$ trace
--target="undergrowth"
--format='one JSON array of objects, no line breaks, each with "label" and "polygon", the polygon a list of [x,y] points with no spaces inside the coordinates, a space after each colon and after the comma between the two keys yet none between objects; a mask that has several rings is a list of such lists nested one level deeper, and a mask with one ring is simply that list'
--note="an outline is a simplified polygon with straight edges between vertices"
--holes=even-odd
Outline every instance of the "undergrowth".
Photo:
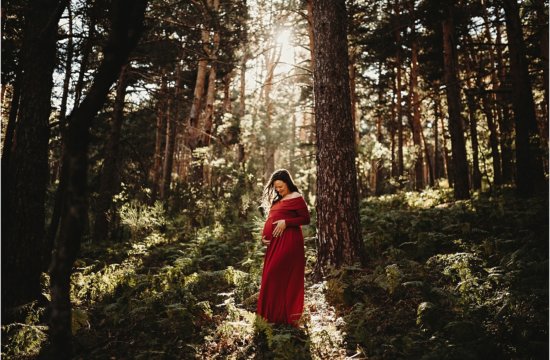
[{"label": "undergrowth", "polygon": [[[124,240],[107,244],[84,244],[72,277],[73,329],[76,359],[400,359],[538,359],[548,357],[548,202],[544,199],[522,200],[506,192],[490,197],[481,194],[468,201],[454,201],[448,190],[430,190],[420,193],[403,193],[364,200],[361,205],[361,217],[367,265],[350,266],[335,270],[323,282],[314,282],[307,276],[305,307],[300,328],[272,325],[255,316],[255,311],[265,249],[258,238],[263,219],[254,211],[252,198],[243,197],[236,208],[207,196],[194,208],[165,210],[160,206],[128,201],[121,209]],[[21,308],[22,322],[2,325],[2,358],[33,359],[48,342],[44,308],[34,303]],[[304,227],[307,275],[315,264],[315,229],[313,225]],[[181,201],[187,205],[196,202],[199,195],[190,189]]]}]

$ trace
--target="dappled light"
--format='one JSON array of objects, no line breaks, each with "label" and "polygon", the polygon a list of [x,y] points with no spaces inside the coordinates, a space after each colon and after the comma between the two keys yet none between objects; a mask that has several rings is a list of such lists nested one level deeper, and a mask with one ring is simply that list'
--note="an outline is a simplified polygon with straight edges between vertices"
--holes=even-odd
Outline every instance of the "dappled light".
[{"label": "dappled light", "polygon": [[1,166],[2,234],[1,359],[89,360],[118,359],[392,360],[547,359],[549,355],[549,248],[548,1],[318,0],[295,1],[277,0],[122,0],[98,1],[34,0],[2,3]]}]

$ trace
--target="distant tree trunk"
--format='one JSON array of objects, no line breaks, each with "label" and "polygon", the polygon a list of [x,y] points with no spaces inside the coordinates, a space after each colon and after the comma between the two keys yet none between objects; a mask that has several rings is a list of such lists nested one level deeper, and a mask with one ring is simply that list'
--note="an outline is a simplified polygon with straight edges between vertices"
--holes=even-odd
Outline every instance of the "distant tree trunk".
[{"label": "distant tree trunk", "polygon": [[527,197],[546,189],[541,152],[541,143],[538,131],[534,103],[525,50],[521,21],[519,15],[519,7],[516,0],[502,0],[505,13],[512,83],[514,116],[516,127],[516,168],[517,190],[519,195]]},{"label": "distant tree trunk", "polygon": [[67,133],[65,137],[66,149],[63,160],[63,165],[67,170],[61,174],[67,176],[67,185],[59,236],[53,256],[50,272],[51,305],[49,331],[50,346],[48,358],[68,359],[72,356],[71,323],[70,279],[73,265],[79,250],[81,239],[87,219],[87,179],[89,130],[92,120],[103,105],[111,86],[116,79],[122,67],[127,61],[129,53],[135,46],[141,33],[146,4],[146,0],[119,0],[112,3],[110,35],[103,52],[104,56],[87,96],[69,117]]},{"label": "distant tree trunk", "polygon": [[[498,146],[498,131],[496,126],[494,117],[495,103],[495,94],[482,91],[482,108],[485,115],[490,133],[489,136],[489,144],[490,144],[494,178],[493,180],[495,185],[499,186],[503,184],[500,152]],[[496,90],[500,88],[500,85],[496,67],[497,61],[494,50],[492,47],[488,52],[490,61],[491,81],[492,90]],[[486,41],[489,43],[493,42],[490,26],[489,14],[486,8],[483,7],[484,30]],[[477,82],[478,88],[484,90],[484,86],[482,81],[481,76],[477,76]],[[500,47],[500,44],[496,43],[496,47]]]},{"label": "distant tree trunk", "polygon": [[454,181],[453,166],[451,156],[447,147],[447,141],[450,137],[446,135],[445,126],[443,116],[441,119],[442,145],[443,149],[444,163],[443,161],[445,171],[445,175],[448,181],[450,187],[454,187]]},{"label": "distant tree trunk", "polygon": [[[394,35],[397,47],[396,61],[395,65],[397,69],[395,90],[397,98],[396,100],[397,124],[397,155],[398,159],[397,166],[397,174],[400,178],[404,173],[403,139],[403,121],[402,98],[402,70],[401,47],[401,26],[397,23],[395,26]],[[396,0],[395,10],[397,19],[400,15],[399,2]]]},{"label": "distant tree trunk", "polygon": [[[496,110],[497,121],[500,129],[500,143],[502,166],[502,180],[504,184],[509,184],[513,182],[515,177],[514,172],[513,139],[514,127],[511,118],[511,110],[509,104],[511,100],[508,93],[500,92],[496,94],[496,101],[498,106]],[[511,87],[508,76],[507,70],[509,67],[505,65],[504,61],[501,37],[502,29],[498,23],[495,28],[496,36],[496,60],[500,86]],[[499,11],[495,8],[495,12]]]},{"label": "distant tree trunk", "polygon": [[121,70],[116,91],[116,95],[111,122],[111,130],[109,134],[105,148],[103,167],[100,180],[100,188],[95,210],[95,221],[94,225],[93,238],[96,243],[107,239],[109,228],[109,212],[112,206],[113,197],[118,190],[118,163],[120,143],[120,137],[122,125],[124,118],[124,110],[126,91],[128,84],[129,65],[124,65]]},{"label": "distant tree trunk", "polygon": [[42,269],[41,258],[44,248],[45,198],[49,172],[48,157],[50,102],[53,83],[52,76],[55,64],[58,23],[66,5],[66,1],[50,0],[37,0],[28,3],[26,10],[24,36],[18,64],[20,71],[17,81],[20,93],[18,112],[13,141],[13,152],[8,151],[7,172],[2,172],[3,197],[2,213],[2,315],[5,322],[7,318],[5,310],[11,307],[39,299],[41,295],[40,278]]},{"label": "distant tree trunk", "polygon": [[467,95],[467,101],[469,117],[470,132],[472,152],[472,186],[473,190],[481,190],[481,179],[482,181],[481,173],[479,167],[479,147],[477,130],[476,107],[476,100],[474,94],[470,92]]},{"label": "distant tree trunk", "polygon": [[[208,48],[210,40],[209,30],[205,26],[201,32],[201,39],[204,52],[203,57],[199,59],[197,69],[197,74],[194,91],[193,100],[191,105],[187,129],[188,127],[188,144],[193,151],[197,146],[199,139],[199,120],[201,111],[202,111],[205,88],[207,74],[208,56]],[[179,102],[179,99],[175,100]]]},{"label": "distant tree trunk", "polygon": [[[375,175],[374,188],[374,192],[377,196],[383,194],[384,177],[384,173],[383,158],[374,159]],[[377,142],[381,144],[383,143],[382,125],[383,115],[382,110],[377,114],[376,121],[376,132]],[[378,86],[378,103],[382,104],[383,93],[384,89],[381,83],[381,78],[382,62],[379,62],[378,67],[379,71]]]},{"label": "distant tree trunk", "polygon": [[432,188],[435,184],[435,179],[432,164],[430,153],[430,151],[423,132],[421,129],[421,137],[424,150],[425,154],[426,162],[429,184]]},{"label": "distant tree trunk", "polygon": [[437,94],[437,98],[434,98],[434,120],[433,124],[434,134],[434,154],[433,171],[435,179],[440,179],[441,175],[439,163],[440,156],[439,143],[439,130],[438,132],[439,124],[438,126],[440,114],[439,107],[439,97]]},{"label": "distant tree trunk", "polygon": [[[172,175],[173,162],[175,145],[176,131],[176,121],[174,113],[176,113],[175,109],[177,106],[177,97],[174,102],[170,97],[167,102],[166,119],[166,124],[165,145],[162,178],[160,190],[160,199],[164,200],[168,199]],[[180,71],[178,68],[178,78]]]},{"label": "distant tree trunk", "polygon": [[412,135],[415,148],[415,190],[421,190],[425,187],[424,180],[424,161],[422,153],[422,133],[420,109],[420,102],[417,91],[418,77],[418,46],[416,36],[415,26],[412,24],[411,36],[413,37],[411,47],[411,76],[410,80],[411,104],[413,113],[412,120]]},{"label": "distant tree trunk", "polygon": [[275,169],[275,153],[276,145],[271,142],[273,142],[271,129],[273,108],[273,103],[271,97],[271,93],[273,85],[274,72],[276,67],[279,62],[282,52],[282,46],[278,45],[277,47],[274,47],[265,55],[267,71],[266,79],[264,84],[263,91],[266,113],[264,125],[266,132],[265,159],[265,170],[264,177],[267,181]]},{"label": "distant tree trunk", "polygon": [[[210,144],[213,125],[214,109],[214,103],[216,94],[217,56],[220,43],[220,33],[218,29],[214,29],[212,39],[212,45],[208,50],[209,64],[210,64],[208,76],[208,85],[206,97],[205,110],[203,114],[203,126],[202,133],[200,137],[201,141],[199,146],[206,146]],[[219,10],[220,0],[211,0],[210,7],[210,12],[216,16]]]},{"label": "distant tree trunk", "polygon": [[460,88],[458,80],[458,59],[454,31],[453,14],[452,5],[449,5],[446,18],[442,21],[444,53],[444,69],[449,115],[449,128],[451,137],[452,149],[452,157],[454,180],[454,195],[456,199],[466,199],[470,198],[469,190],[468,171],[468,165],[464,138],[463,121],[461,117]]},{"label": "distant tree trunk", "polygon": [[162,147],[164,143],[164,139],[163,134],[165,133],[167,114],[168,116],[168,103],[167,98],[168,94],[167,87],[167,80],[166,71],[163,69],[161,81],[161,86],[157,101],[157,116],[155,136],[155,149],[153,170],[152,179],[152,199],[155,201],[159,192],[159,185],[162,175],[162,162],[163,158]]},{"label": "distant tree trunk", "polygon": [[362,256],[362,243],[360,227],[354,141],[354,124],[352,123],[349,88],[346,28],[347,21],[345,0],[320,0],[313,2],[313,27],[315,47],[314,55],[315,59],[314,86],[317,145],[317,217],[318,230],[317,245],[318,255],[315,272],[318,277],[324,275],[330,264],[339,267],[345,264],[352,264]]},{"label": "distant tree trunk", "polygon": [[[239,102],[239,110],[238,114],[239,118],[239,130],[240,128],[240,123],[245,114],[245,104],[246,96],[245,98],[246,80],[246,64],[248,60],[248,52],[243,56],[240,67]],[[239,140],[237,146],[237,162],[243,166],[244,166],[245,154],[245,149],[239,134]]]}]

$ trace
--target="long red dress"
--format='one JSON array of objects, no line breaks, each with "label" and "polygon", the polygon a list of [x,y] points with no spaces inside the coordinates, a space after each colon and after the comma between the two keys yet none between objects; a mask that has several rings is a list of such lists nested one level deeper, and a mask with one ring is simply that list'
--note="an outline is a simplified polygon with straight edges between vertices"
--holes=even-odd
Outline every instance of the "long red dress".
[{"label": "long red dress", "polygon": [[[262,236],[271,241],[265,256],[260,292],[257,307],[257,313],[271,323],[288,324],[295,326],[302,314],[304,303],[304,277],[305,265],[304,242],[301,226],[310,223],[310,214],[302,196],[285,200],[281,200],[274,204],[271,208],[263,229]],[[272,232],[275,227],[272,222],[285,219],[286,227],[281,236],[273,238]]]}]

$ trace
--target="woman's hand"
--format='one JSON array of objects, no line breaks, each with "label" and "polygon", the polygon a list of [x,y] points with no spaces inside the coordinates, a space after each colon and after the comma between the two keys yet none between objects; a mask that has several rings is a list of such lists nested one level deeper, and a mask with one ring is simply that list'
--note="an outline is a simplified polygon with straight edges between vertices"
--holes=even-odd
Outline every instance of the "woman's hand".
[{"label": "woman's hand", "polygon": [[280,220],[273,222],[274,226],[276,223],[276,226],[274,230],[273,231],[273,237],[276,237],[281,236],[286,227],[286,221],[284,220]]},{"label": "woman's hand", "polygon": [[262,243],[267,246],[269,246],[269,245],[271,241],[262,236]]}]

